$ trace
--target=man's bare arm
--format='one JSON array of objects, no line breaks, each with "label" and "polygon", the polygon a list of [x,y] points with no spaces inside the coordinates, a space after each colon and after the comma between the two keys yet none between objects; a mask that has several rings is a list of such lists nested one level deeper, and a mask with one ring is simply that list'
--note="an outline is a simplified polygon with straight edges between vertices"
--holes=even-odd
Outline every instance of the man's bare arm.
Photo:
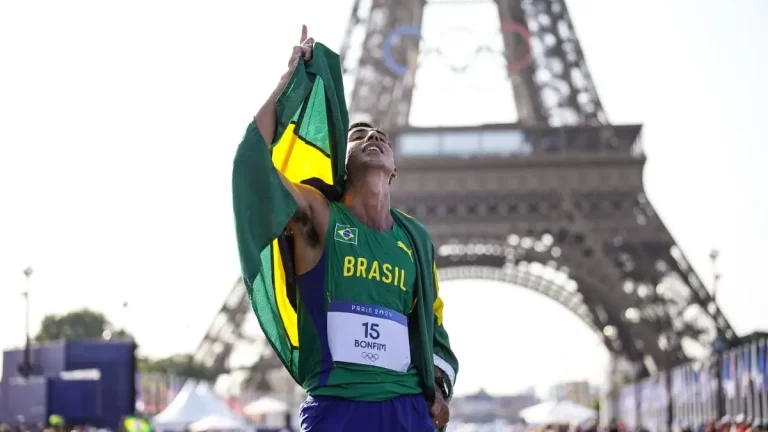
[{"label": "man's bare arm", "polygon": [[[277,125],[277,119],[276,108],[277,100],[286,87],[297,65],[302,58],[307,61],[311,59],[313,39],[307,37],[307,28],[303,25],[302,30],[301,44],[293,48],[286,73],[282,76],[276,88],[255,116],[254,121],[268,147],[274,141]],[[323,195],[314,188],[300,184],[294,184],[278,171],[282,182],[297,202],[300,212],[308,216],[316,232],[323,239],[328,222],[329,216],[328,203]]]}]

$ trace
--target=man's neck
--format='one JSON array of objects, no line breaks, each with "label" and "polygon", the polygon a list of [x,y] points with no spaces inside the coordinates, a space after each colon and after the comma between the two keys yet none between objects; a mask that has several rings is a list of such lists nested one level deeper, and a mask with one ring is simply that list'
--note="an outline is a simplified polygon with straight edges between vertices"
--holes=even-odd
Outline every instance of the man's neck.
[{"label": "man's neck", "polygon": [[376,230],[385,231],[391,230],[393,223],[390,211],[391,210],[389,186],[389,175],[384,176],[379,173],[371,173],[371,175],[354,182],[350,182],[347,189],[344,194],[342,201],[357,219],[366,225]]}]

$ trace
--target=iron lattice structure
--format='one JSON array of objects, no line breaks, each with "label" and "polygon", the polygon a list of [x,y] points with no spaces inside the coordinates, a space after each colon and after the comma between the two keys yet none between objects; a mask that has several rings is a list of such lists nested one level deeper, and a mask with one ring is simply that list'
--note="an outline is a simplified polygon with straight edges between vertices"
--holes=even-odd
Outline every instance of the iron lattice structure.
[{"label": "iron lattice structure", "polygon": [[[486,279],[511,283],[537,291],[561,304],[601,335],[608,350],[631,362],[665,369],[688,360],[684,340],[708,348],[716,335],[731,341],[737,336],[644,195],[642,177],[645,157],[640,146],[641,125],[610,125],[590,75],[565,4],[562,0],[496,0],[500,22],[514,25],[519,31],[503,33],[504,55],[510,65],[527,56],[526,66],[509,71],[510,90],[518,110],[519,123],[478,127],[420,129],[407,126],[413,90],[412,74],[400,74],[388,67],[382,44],[397,27],[420,27],[425,5],[424,0],[370,0],[364,5],[358,0],[354,5],[341,53],[343,67],[354,79],[349,112],[352,121],[368,120],[391,130],[398,163],[399,176],[393,187],[393,204],[424,222],[432,234],[442,279]],[[200,347],[196,357],[225,371],[228,354],[238,342],[237,329],[251,309],[243,289],[238,291],[218,315],[229,335],[226,340],[214,326]],[[420,49],[418,37],[402,37],[391,45],[391,56],[401,63],[413,66]],[[362,39],[362,51],[356,59],[350,54]],[[271,362],[260,360],[261,370]]]},{"label": "iron lattice structure", "polygon": [[274,353],[258,327],[243,281],[239,277],[232,287],[223,305],[218,312],[193,356],[194,361],[212,368],[220,374],[231,374],[236,382],[243,387],[260,391],[279,391],[286,394],[287,374],[281,374],[282,364]]}]

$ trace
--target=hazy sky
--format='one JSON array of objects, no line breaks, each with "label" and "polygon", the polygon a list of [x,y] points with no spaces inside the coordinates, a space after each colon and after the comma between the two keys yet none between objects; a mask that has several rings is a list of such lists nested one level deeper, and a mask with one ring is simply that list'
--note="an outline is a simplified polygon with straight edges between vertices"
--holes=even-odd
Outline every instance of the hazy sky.
[{"label": "hazy sky", "polygon": [[[0,2],[0,349],[23,343],[23,268],[33,265],[35,273],[31,280],[33,332],[44,313],[61,313],[85,306],[106,312],[115,323],[128,326],[148,355],[160,356],[194,349],[239,273],[230,194],[231,161],[247,123],[277,82],[304,22],[315,39],[338,51],[352,2],[283,1],[277,2],[44,1]],[[568,0],[568,4],[599,93],[613,123],[644,123],[644,143],[648,157],[645,182],[650,200],[704,280],[711,280],[707,256],[713,247],[720,248],[723,279],[719,302],[738,333],[768,328],[768,287],[763,274],[768,218],[765,187],[768,183],[764,101],[768,99],[768,66],[764,52],[768,34],[768,3],[762,0],[686,0]],[[458,281],[444,284],[447,326],[462,364],[457,390],[464,393],[483,387],[497,394],[533,385],[542,390],[558,380],[583,378],[602,382],[607,354],[590,330],[557,304],[527,290],[490,282]],[[461,78],[427,63],[418,77],[411,123],[423,126],[515,121],[511,94],[501,71],[476,70]],[[494,5],[440,5],[427,8],[424,37],[431,46],[467,48],[449,29],[473,28],[478,37],[499,44]],[[494,352],[486,350],[494,337]]]}]

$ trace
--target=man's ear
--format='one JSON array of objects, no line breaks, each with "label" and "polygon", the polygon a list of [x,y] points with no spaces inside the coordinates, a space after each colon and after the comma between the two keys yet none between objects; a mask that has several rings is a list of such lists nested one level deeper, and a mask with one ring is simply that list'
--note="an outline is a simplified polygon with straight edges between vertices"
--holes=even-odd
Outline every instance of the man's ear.
[{"label": "man's ear", "polygon": [[397,168],[395,167],[391,175],[389,180],[389,184],[391,185],[393,181],[397,176]]}]

